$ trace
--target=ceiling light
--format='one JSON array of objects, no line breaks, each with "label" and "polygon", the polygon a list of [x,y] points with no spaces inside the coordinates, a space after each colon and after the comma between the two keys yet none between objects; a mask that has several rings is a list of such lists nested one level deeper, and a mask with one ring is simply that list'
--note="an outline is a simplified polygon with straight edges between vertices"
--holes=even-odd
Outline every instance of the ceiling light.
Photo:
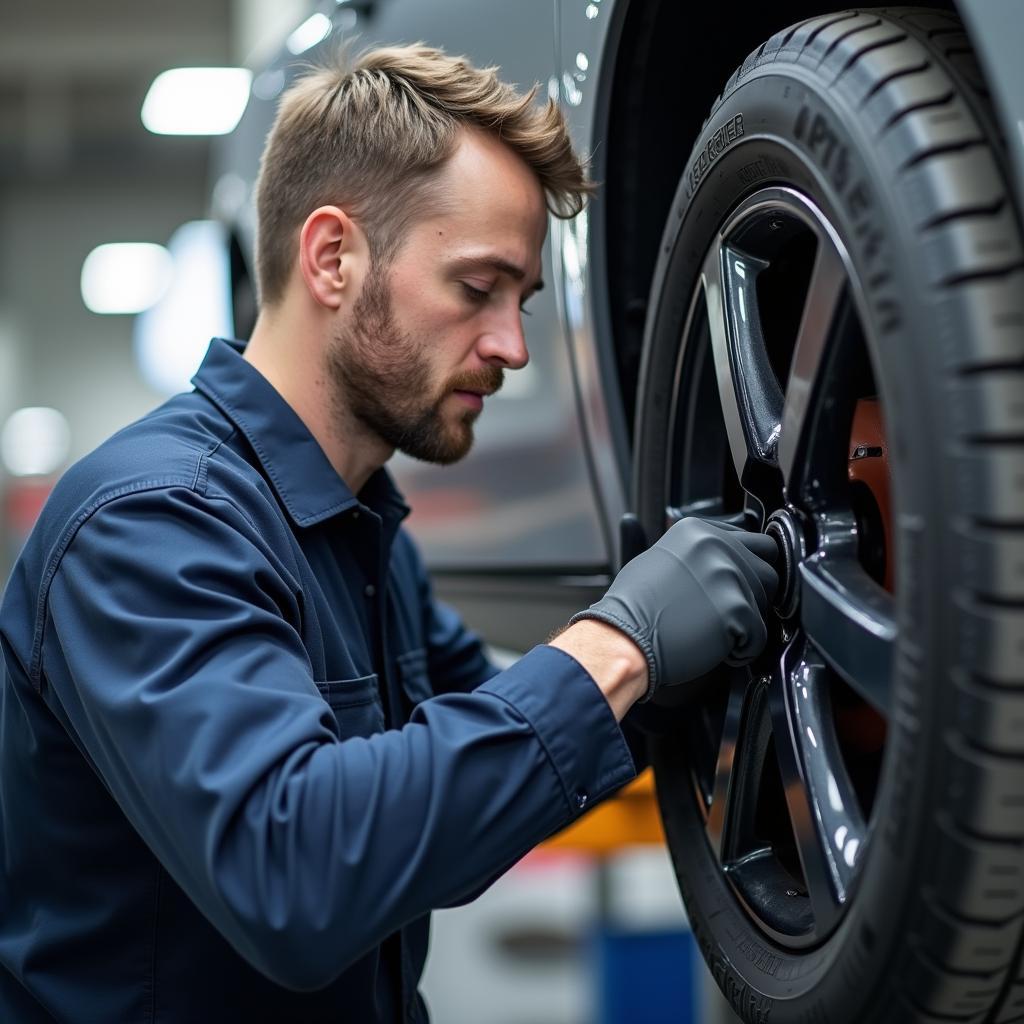
[{"label": "ceiling light", "polygon": [[286,46],[292,54],[297,55],[309,49],[326,38],[332,30],[332,22],[324,13],[316,13],[311,16],[291,33],[286,42]]},{"label": "ceiling light", "polygon": [[148,130],[157,134],[180,135],[217,135],[229,133],[236,127],[247,105],[252,74],[247,68],[210,68],[172,68],[159,74],[150,87],[142,107],[142,122]]},{"label": "ceiling light", "polygon": [[12,476],[45,476],[58,472],[67,458],[70,447],[70,429],[64,416],[55,409],[43,407],[27,407],[17,411],[9,417],[0,436],[0,450],[5,468]]},{"label": "ceiling light", "polygon": [[94,248],[85,259],[81,273],[81,294],[87,309],[98,314],[134,314],[146,309],[159,300],[169,285],[173,270],[172,258],[163,246],[150,243],[107,243]]},{"label": "ceiling light", "polygon": [[230,337],[233,333],[228,239],[225,228],[216,221],[195,221],[183,225],[175,231],[168,244],[175,266],[173,283],[161,300],[134,321],[135,354],[141,375],[147,384],[158,393],[173,394],[190,388],[190,382],[206,353],[211,337]]}]

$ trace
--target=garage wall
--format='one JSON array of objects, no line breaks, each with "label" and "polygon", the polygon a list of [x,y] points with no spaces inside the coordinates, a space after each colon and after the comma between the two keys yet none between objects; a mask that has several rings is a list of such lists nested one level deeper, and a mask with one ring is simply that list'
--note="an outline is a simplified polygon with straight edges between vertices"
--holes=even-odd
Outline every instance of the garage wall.
[{"label": "garage wall", "polygon": [[65,414],[72,428],[72,458],[80,457],[115,430],[159,402],[162,397],[147,389],[136,369],[132,349],[132,316],[100,316],[89,312],[81,301],[79,281],[83,259],[93,247],[107,241],[151,241],[163,243],[180,222],[201,216],[204,208],[204,174],[200,166],[184,181],[160,183],[155,189],[150,182],[20,183],[9,185],[0,195],[0,303],[6,327],[2,344],[9,353],[8,378],[0,388],[0,419],[5,420],[15,406],[50,405]]}]

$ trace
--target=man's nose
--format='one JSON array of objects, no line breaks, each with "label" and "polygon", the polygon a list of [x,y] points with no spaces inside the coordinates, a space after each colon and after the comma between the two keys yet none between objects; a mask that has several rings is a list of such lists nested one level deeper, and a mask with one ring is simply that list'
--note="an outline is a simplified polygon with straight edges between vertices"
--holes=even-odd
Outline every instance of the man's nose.
[{"label": "man's nose", "polygon": [[510,369],[520,369],[528,363],[529,356],[522,324],[521,312],[517,309],[514,317],[510,317],[495,325],[480,338],[478,349],[480,357],[490,364]]}]

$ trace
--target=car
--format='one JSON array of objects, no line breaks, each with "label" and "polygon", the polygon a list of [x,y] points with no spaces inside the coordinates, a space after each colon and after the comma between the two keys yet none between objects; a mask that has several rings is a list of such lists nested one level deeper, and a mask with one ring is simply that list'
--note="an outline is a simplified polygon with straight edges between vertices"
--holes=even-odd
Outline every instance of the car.
[{"label": "car", "polygon": [[489,406],[470,458],[444,470],[395,459],[396,473],[415,511],[410,522],[440,590],[493,645],[525,651],[602,592],[619,565],[683,516],[704,515],[777,538],[783,582],[770,615],[768,650],[753,666],[714,672],[694,706],[643,708],[668,844],[692,926],[712,974],[738,1014],[747,1022],[988,1022],[1024,1021],[1024,179],[1024,9],[1017,0],[960,0],[916,8],[850,9],[827,0],[685,4],[669,0],[353,0],[316,7],[323,41],[300,55],[286,50],[258,75],[241,125],[215,149],[213,203],[230,236],[236,335],[252,326],[252,184],[277,97],[307,61],[346,37],[367,45],[421,40],[500,68],[505,79],[544,89],[561,107],[601,189],[586,211],[570,222],[553,220],[544,253],[546,288],[531,301],[526,328],[532,361]]}]

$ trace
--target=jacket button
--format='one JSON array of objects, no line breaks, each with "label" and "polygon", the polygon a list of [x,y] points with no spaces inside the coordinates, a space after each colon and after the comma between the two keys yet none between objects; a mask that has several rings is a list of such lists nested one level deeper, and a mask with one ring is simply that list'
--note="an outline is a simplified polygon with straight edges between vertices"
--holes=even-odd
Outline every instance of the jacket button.
[{"label": "jacket button", "polygon": [[582,790],[578,790],[575,796],[578,809],[582,810],[587,806],[589,799],[587,792]]},{"label": "jacket button", "polygon": [[371,583],[366,585],[364,589],[364,593],[366,597],[371,598],[375,596],[376,592],[375,586]]}]

